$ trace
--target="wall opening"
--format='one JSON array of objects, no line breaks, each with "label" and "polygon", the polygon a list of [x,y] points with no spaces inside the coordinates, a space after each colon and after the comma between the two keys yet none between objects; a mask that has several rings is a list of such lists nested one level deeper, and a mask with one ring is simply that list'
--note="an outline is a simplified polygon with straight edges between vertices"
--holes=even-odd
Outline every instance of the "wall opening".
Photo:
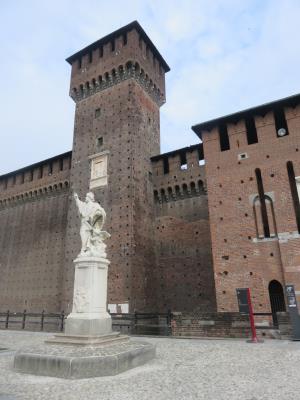
[{"label": "wall opening", "polygon": [[219,135],[220,147],[221,151],[225,151],[230,149],[230,145],[228,133],[227,126],[226,124],[220,124],[219,127]]},{"label": "wall opening", "polygon": [[257,131],[256,129],[254,117],[249,117],[245,119],[246,130],[247,138],[248,145],[250,145],[258,142]]},{"label": "wall opening", "polygon": [[180,153],[180,169],[182,170],[186,170],[187,168],[187,162],[186,153],[184,152],[182,153]]},{"label": "wall opening", "polygon": [[[277,137],[285,136],[289,134],[288,131],[287,121],[286,120],[284,110],[281,108],[274,110],[274,115],[276,131]],[[281,130],[285,130],[285,134],[284,131]]]},{"label": "wall opening", "polygon": [[261,173],[260,169],[257,168],[255,171],[257,183],[259,199],[260,201],[261,217],[263,226],[264,236],[264,237],[269,238],[270,236],[270,231],[268,218],[267,211],[265,195],[264,190]]},{"label": "wall opening", "polygon": [[163,168],[164,174],[168,174],[169,172],[169,162],[168,158],[164,157],[166,158],[163,158]]},{"label": "wall opening", "polygon": [[289,180],[290,187],[293,203],[296,220],[298,232],[300,233],[300,204],[299,200],[300,182],[300,177],[298,180],[295,176],[293,164],[290,160],[287,163],[287,168]]},{"label": "wall opening", "polygon": [[276,312],[282,312],[286,311],[284,294],[282,284],[276,280],[272,280],[269,284],[269,294],[272,313],[273,321],[274,325],[277,326],[278,324],[277,316]]}]

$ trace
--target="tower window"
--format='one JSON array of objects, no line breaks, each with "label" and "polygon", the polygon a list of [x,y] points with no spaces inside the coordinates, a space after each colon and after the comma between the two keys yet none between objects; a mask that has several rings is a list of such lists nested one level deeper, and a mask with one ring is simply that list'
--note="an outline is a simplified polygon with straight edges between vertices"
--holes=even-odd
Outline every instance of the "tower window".
[{"label": "tower window", "polygon": [[78,60],[78,69],[81,69],[82,65],[82,60],[81,56]]},{"label": "tower window", "polygon": [[88,55],[89,64],[90,63],[92,62],[92,57],[93,55],[91,51]]},{"label": "tower window", "polygon": [[64,162],[62,161],[64,161],[62,157],[59,161],[60,172],[61,171],[63,171],[64,166]]},{"label": "tower window", "polygon": [[257,132],[254,119],[253,117],[249,117],[245,119],[246,131],[248,144],[250,145],[258,142]]},{"label": "tower window", "polygon": [[98,139],[97,137],[97,147],[100,148],[103,146],[103,137],[99,137]]},{"label": "tower window", "polygon": [[124,46],[127,45],[127,33],[124,33],[122,37],[123,39],[123,44]]},{"label": "tower window", "polygon": [[300,234],[300,205],[299,201],[300,183],[300,179],[295,177],[294,169],[292,161],[288,161],[287,164],[287,168],[288,174],[291,193],[292,196],[294,209],[296,220],[298,231]]},{"label": "tower window", "polygon": [[164,174],[168,174],[169,172],[169,163],[168,158],[164,158],[163,161],[163,166]]},{"label": "tower window", "polygon": [[115,40],[112,40],[111,43],[111,52],[115,51]]},{"label": "tower window", "polygon": [[230,145],[228,133],[227,126],[226,124],[220,124],[219,127],[219,133],[220,147],[221,151],[226,151],[230,149]]},{"label": "tower window", "polygon": [[280,137],[285,136],[289,134],[288,129],[287,122],[285,116],[284,110],[282,108],[274,110],[274,115],[276,131],[277,137]]},{"label": "tower window", "polygon": [[103,46],[100,46],[99,51],[99,57],[102,58],[103,56]]},{"label": "tower window", "polygon": [[186,153],[184,152],[185,153],[180,153],[180,169],[182,170],[186,170],[187,168],[187,164]]},{"label": "tower window", "polygon": [[101,109],[99,108],[98,107],[95,111],[95,118],[99,118],[101,115]]}]

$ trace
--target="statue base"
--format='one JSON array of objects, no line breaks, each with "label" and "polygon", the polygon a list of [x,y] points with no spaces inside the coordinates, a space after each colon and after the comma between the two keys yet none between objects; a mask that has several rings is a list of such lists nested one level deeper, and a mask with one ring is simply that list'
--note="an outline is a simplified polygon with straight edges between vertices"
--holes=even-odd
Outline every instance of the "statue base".
[{"label": "statue base", "polygon": [[155,357],[155,348],[152,344],[141,341],[130,341],[109,344],[100,346],[92,344],[83,347],[72,343],[59,343],[45,344],[28,347],[20,350],[14,355],[14,370],[18,372],[29,374],[70,379],[79,379],[115,375],[144,364]]},{"label": "statue base", "polygon": [[100,346],[109,345],[117,343],[124,343],[129,341],[129,336],[122,335],[118,332],[112,332],[106,335],[95,335],[97,336],[89,335],[76,335],[60,334],[56,334],[52,337],[45,341],[46,344],[54,344],[86,346]]},{"label": "statue base", "polygon": [[105,257],[80,256],[74,260],[75,268],[74,291],[72,313],[67,317],[65,325],[65,335],[70,336],[78,335],[85,336],[87,335],[96,336],[106,335],[112,333],[112,323],[111,316],[106,312],[107,296],[107,273],[109,262]]}]

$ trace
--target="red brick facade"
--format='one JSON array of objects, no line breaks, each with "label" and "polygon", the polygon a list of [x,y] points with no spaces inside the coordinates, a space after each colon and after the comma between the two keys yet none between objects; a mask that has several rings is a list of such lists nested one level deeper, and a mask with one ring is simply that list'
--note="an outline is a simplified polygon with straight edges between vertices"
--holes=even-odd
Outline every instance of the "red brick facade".
[{"label": "red brick facade", "polygon": [[[300,95],[269,104],[196,126],[194,130],[202,137],[205,155],[210,222],[218,311],[238,311],[235,289],[239,287],[251,287],[255,312],[266,312],[271,311],[269,292],[270,281],[278,281],[284,288],[284,284],[295,284],[296,294],[300,295],[300,237],[297,225],[297,211],[294,206],[286,162],[292,162],[296,178],[300,173],[299,149],[300,145]],[[259,197],[257,176],[260,172],[265,197],[266,215],[269,231],[264,233],[264,225],[262,217],[262,203]],[[250,128],[246,129],[246,122],[253,118],[257,134],[256,143],[248,144]],[[229,140],[229,149],[221,151],[221,143],[226,133],[223,126],[226,126]],[[286,125],[286,135],[279,137],[277,131]],[[275,119],[279,113],[283,116],[275,126]]]}]

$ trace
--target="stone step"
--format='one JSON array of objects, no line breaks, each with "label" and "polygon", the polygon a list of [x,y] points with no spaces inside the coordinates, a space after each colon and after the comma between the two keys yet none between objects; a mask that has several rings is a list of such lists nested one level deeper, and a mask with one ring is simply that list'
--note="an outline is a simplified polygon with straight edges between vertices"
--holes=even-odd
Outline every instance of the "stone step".
[{"label": "stone step", "polygon": [[111,344],[129,342],[129,337],[125,335],[121,335],[118,333],[114,333],[110,335],[92,336],[80,336],[72,335],[74,336],[59,334],[45,341],[46,344],[59,344],[65,345],[88,346],[98,346]]}]

